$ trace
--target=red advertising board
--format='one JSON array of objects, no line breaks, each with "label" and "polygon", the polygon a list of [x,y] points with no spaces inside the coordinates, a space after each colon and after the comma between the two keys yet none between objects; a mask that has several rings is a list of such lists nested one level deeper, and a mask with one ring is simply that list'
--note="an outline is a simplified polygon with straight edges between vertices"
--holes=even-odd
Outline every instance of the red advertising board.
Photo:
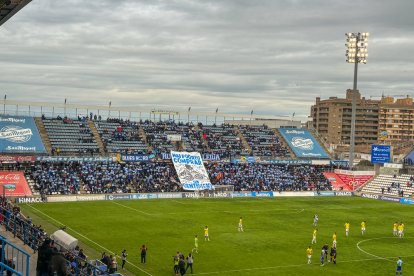
[{"label": "red advertising board", "polygon": [[0,155],[0,162],[32,162],[36,161],[36,157],[34,156],[23,156],[5,155]]},{"label": "red advertising board", "polygon": [[3,193],[4,185],[11,184],[13,185],[7,185],[10,186],[15,186],[15,188],[10,189],[5,189],[5,195],[8,196],[32,196],[32,193],[28,184],[25,177],[23,172],[16,172],[0,171],[0,186],[1,196]]},{"label": "red advertising board", "polygon": [[324,176],[329,180],[334,190],[341,190],[339,189],[347,190],[348,187],[346,187],[345,183],[340,179],[336,173],[327,172],[323,172]]}]

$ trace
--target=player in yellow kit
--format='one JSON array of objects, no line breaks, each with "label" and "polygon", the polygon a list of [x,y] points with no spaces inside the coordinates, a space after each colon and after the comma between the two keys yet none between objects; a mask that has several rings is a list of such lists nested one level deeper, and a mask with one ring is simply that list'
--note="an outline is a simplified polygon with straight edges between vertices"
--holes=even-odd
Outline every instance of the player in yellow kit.
[{"label": "player in yellow kit", "polygon": [[306,251],[308,260],[308,262],[306,263],[311,264],[312,255],[313,253],[313,248],[312,250],[311,246],[309,246]]},{"label": "player in yellow kit", "polygon": [[337,241],[337,236],[335,231],[332,237],[333,243],[332,247],[335,247],[336,249]]},{"label": "player in yellow kit", "polygon": [[361,224],[361,231],[362,235],[364,235],[366,228],[366,221],[362,221]]},{"label": "player in yellow kit", "polygon": [[316,237],[318,229],[314,229],[313,232],[313,236],[311,244],[315,244],[314,243],[316,244]]},{"label": "player in yellow kit", "polygon": [[400,237],[401,239],[404,235],[404,224],[402,222],[397,226],[398,232],[399,239]]},{"label": "player in yellow kit", "polygon": [[209,231],[208,226],[205,226],[204,231],[205,242],[206,241],[210,241],[209,236]]},{"label": "player in yellow kit", "polygon": [[240,217],[238,226],[238,230],[239,232],[243,232],[244,231],[243,228],[243,221],[242,217]]},{"label": "player in yellow kit", "polygon": [[192,250],[192,252],[196,251],[194,252],[198,253],[198,235],[195,235],[194,242],[194,246],[195,246]]},{"label": "player in yellow kit", "polygon": [[393,225],[393,235],[396,236],[398,235],[398,224],[396,221]]},{"label": "player in yellow kit", "polygon": [[346,237],[348,237],[349,234],[350,224],[351,223],[347,222],[346,221],[345,226]]}]

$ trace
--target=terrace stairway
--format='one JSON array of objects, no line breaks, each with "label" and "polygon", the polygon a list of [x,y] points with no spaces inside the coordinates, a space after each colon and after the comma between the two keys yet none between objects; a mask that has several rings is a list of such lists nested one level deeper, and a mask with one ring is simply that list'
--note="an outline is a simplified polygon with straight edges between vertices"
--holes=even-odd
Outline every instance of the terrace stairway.
[{"label": "terrace stairway", "polygon": [[244,136],[243,135],[239,128],[237,127],[235,127],[236,132],[237,136],[240,140],[242,143],[243,147],[247,152],[252,153],[252,149],[251,147]]},{"label": "terrace stairway", "polygon": [[98,146],[100,155],[105,155],[105,148],[103,142],[93,121],[92,120],[88,120],[88,125],[90,129],[92,134],[95,139]]},{"label": "terrace stairway", "polygon": [[41,118],[42,117],[35,117],[35,122],[37,127],[39,131],[40,136],[42,140],[46,150],[48,154],[51,154],[52,148],[50,140],[45,128],[44,124]]},{"label": "terrace stairway", "polygon": [[147,146],[147,150],[148,152],[152,152],[153,150],[152,146],[147,142],[147,136],[143,127],[138,127],[138,133],[142,140],[143,141],[144,141]]}]

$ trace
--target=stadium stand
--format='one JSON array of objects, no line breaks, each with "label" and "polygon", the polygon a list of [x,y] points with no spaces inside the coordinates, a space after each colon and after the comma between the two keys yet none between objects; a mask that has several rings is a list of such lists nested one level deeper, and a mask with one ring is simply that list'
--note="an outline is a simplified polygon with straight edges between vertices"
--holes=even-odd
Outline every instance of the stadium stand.
[{"label": "stadium stand", "polygon": [[[44,230],[41,225],[34,225],[30,217],[25,217],[21,212],[19,207],[14,205],[6,198],[0,196],[0,221],[6,231],[6,235],[12,235],[22,241],[24,245],[29,246],[37,255],[32,255],[32,260],[37,258],[37,264],[30,264],[31,268],[29,274],[15,274],[18,275],[35,275],[40,272],[40,275],[110,275],[109,266],[103,266],[99,267],[95,266],[96,262],[90,259],[83,253],[83,249],[77,246],[73,249],[69,249],[54,241]],[[13,251],[6,247],[3,252],[5,253],[5,260],[13,260],[17,255],[15,250]],[[63,261],[55,263],[56,257]],[[60,230],[65,230],[66,226],[62,226]],[[33,271],[35,265],[37,271]],[[12,267],[11,262],[7,263]],[[6,258],[6,256],[11,256],[11,258]],[[16,269],[20,269],[18,264]],[[57,263],[61,264],[56,267]]]},{"label": "stadium stand", "polygon": [[109,119],[109,118],[105,121],[95,121],[94,123],[96,127],[106,149],[108,153],[125,153],[136,154],[143,153],[147,152],[147,146],[141,138],[139,134],[139,126],[136,122],[132,122],[128,120],[116,119]]},{"label": "stadium stand", "polygon": [[[172,121],[165,121],[157,122],[145,121],[140,124],[145,133],[147,138],[147,142],[153,150],[153,151],[158,153],[165,152],[169,152],[172,150],[177,150],[181,149],[189,151],[203,151],[203,145],[201,141],[201,137],[199,132],[193,124],[176,123]],[[177,135],[181,136],[182,143],[181,144],[182,146],[178,145],[174,142],[168,140],[168,135]]]},{"label": "stadium stand", "polygon": [[414,196],[414,187],[413,189],[414,176],[404,174],[399,176],[395,175],[379,175],[374,179],[362,188],[362,192],[369,193],[382,194],[390,196],[399,197],[407,197]]},{"label": "stadium stand", "polygon": [[323,172],[329,168],[322,166],[293,165],[259,164],[233,164],[217,163],[215,164],[209,164],[207,168],[209,172],[212,183],[216,185],[234,185],[234,191],[267,191],[271,190],[276,191],[293,191],[316,190],[331,190],[332,188],[328,180],[324,177]]},{"label": "stadium stand", "polygon": [[288,148],[280,141],[279,137],[275,135],[274,131],[270,129],[266,126],[240,126],[240,131],[247,141],[252,150],[251,154],[255,156],[284,157],[291,157]]},{"label": "stadium stand", "polygon": [[87,118],[85,117],[74,120],[67,118],[62,118],[58,116],[56,119],[47,119],[43,116],[42,120],[44,125],[52,147],[52,155],[73,154],[85,154],[91,155],[99,153],[99,149],[91,131],[87,124]]},{"label": "stadium stand", "polygon": [[[79,194],[86,193],[90,194],[113,193],[177,192],[182,190],[179,180],[172,163],[168,162],[156,162],[126,163],[122,164],[110,162],[35,162],[26,172],[29,185],[35,195]],[[213,185],[234,185],[234,191],[267,191],[271,190],[282,191],[329,190],[333,188],[324,176],[323,172],[331,168],[324,166],[298,165],[254,164],[208,163],[206,167]]]},{"label": "stadium stand", "polygon": [[246,149],[243,148],[242,141],[237,135],[235,127],[227,124],[223,124],[219,126],[214,125],[210,126],[203,126],[202,124],[198,124],[202,132],[202,136],[204,140],[207,140],[208,146],[207,152],[209,153],[218,154],[222,157],[226,158],[232,155],[247,155],[249,154]]},{"label": "stadium stand", "polygon": [[30,168],[26,173],[29,185],[31,187],[34,194],[46,194],[50,195],[65,194],[78,194],[80,191],[80,180],[77,171],[78,163],[73,162],[67,163],[37,162],[32,164]]},{"label": "stadium stand", "polygon": [[144,192],[175,192],[180,190],[179,181],[171,164],[165,163],[139,163],[129,164],[107,163],[98,162],[100,163],[85,163],[79,164],[79,171],[81,180],[84,184],[83,189],[86,193],[91,193],[95,194],[104,193],[119,193]]}]

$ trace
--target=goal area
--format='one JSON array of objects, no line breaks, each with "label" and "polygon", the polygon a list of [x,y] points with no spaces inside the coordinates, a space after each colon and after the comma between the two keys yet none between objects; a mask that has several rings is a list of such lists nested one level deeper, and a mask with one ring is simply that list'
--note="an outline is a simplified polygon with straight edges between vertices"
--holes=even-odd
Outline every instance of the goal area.
[{"label": "goal area", "polygon": [[213,185],[214,187],[214,191],[217,192],[234,192],[234,185]]}]

